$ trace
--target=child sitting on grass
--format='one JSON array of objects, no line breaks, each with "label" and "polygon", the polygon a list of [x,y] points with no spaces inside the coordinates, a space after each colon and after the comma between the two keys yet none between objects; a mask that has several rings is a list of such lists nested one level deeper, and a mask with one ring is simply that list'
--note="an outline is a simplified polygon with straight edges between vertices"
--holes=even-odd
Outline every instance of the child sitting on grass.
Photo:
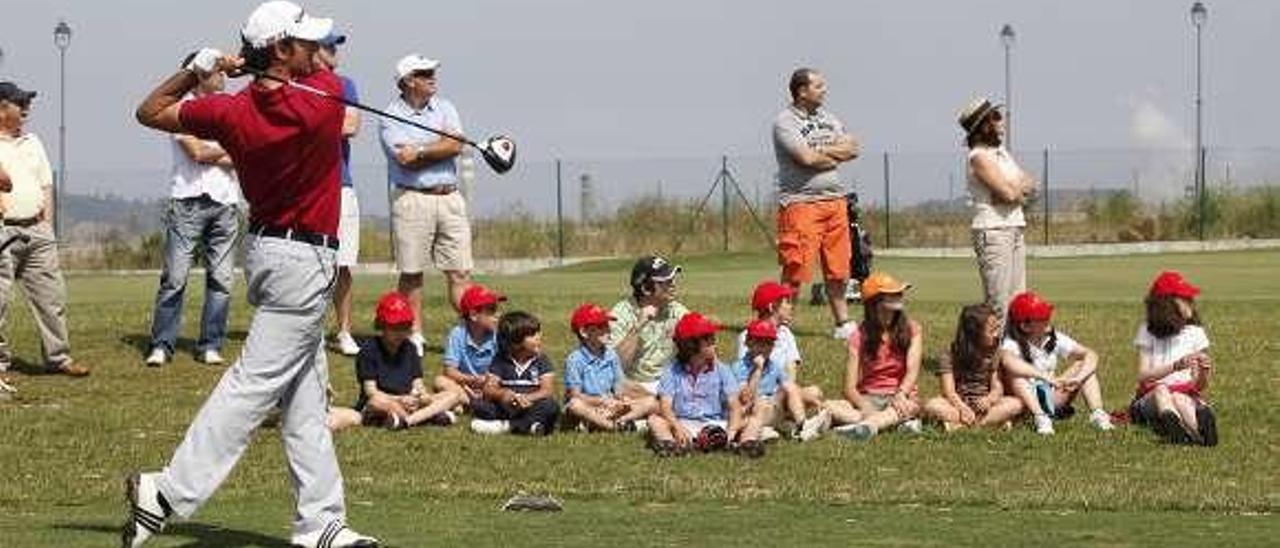
[{"label": "child sitting on grass", "polygon": [[[1054,306],[1030,290],[1016,295],[1010,302],[1007,317],[1006,336],[1001,346],[1001,361],[1014,395],[1033,416],[1035,431],[1043,436],[1054,434],[1053,420],[1069,417],[1072,412],[1070,405],[1077,395],[1083,393],[1085,401],[1091,410],[1089,420],[1098,430],[1109,431],[1113,429],[1109,414],[1104,410],[1100,384],[1096,375],[1098,359],[1097,354],[1050,324]],[[1061,375],[1057,374],[1059,360],[1073,363]]]},{"label": "child sitting on grass", "polygon": [[[738,398],[739,384],[730,369],[717,359],[715,335],[720,325],[695,312],[688,312],[675,325],[673,338],[676,348],[676,357],[665,369],[658,383],[659,408],[648,419],[654,452],[661,457],[679,455],[698,449],[707,452],[728,447],[728,433],[741,430],[742,406]],[[763,445],[750,436],[740,436],[740,444],[748,447],[748,454],[763,455]]]},{"label": "child sitting on grass", "polygon": [[442,374],[435,378],[433,384],[438,391],[447,391],[456,394],[463,407],[470,407],[472,403],[483,398],[481,393],[485,382],[488,369],[497,351],[496,329],[498,322],[498,305],[507,298],[479,284],[471,284],[464,292],[459,301],[460,320],[448,333],[445,342]]},{"label": "child sitting on grass", "polygon": [[[758,284],[752,294],[751,304],[756,320],[768,321],[775,329],[777,337],[768,356],[771,362],[781,367],[786,379],[781,386],[782,391],[777,404],[787,411],[786,417],[792,421],[791,436],[795,439],[799,439],[800,430],[808,412],[820,410],[823,399],[822,389],[815,385],[803,386],[798,385],[798,371],[803,361],[794,335],[790,328],[794,312],[793,300],[795,292],[790,286],[773,281],[765,281]],[[747,331],[745,330],[738,335],[738,361],[745,359],[749,349],[746,343]],[[765,439],[778,434],[771,426],[767,426],[761,436]]]},{"label": "child sitting on grass", "polygon": [[1219,441],[1213,408],[1203,399],[1212,373],[1213,361],[1207,352],[1209,341],[1200,321],[1194,301],[1200,290],[1177,272],[1165,271],[1155,279],[1146,298],[1146,320],[1140,327],[1134,342],[1138,352],[1138,386],[1136,395],[1130,407],[1130,413],[1136,423],[1151,424],[1161,436],[1174,443],[1189,443],[1213,447]]},{"label": "child sitting on grass", "polygon": [[1000,320],[994,309],[985,304],[967,305],[962,309],[954,338],[947,352],[941,356],[938,371],[942,396],[930,399],[924,406],[925,415],[940,421],[946,431],[976,426],[1001,426],[1019,415],[1024,409],[1018,398],[1005,395],[1000,378],[998,347],[1000,339]]},{"label": "child sitting on grass", "polygon": [[571,328],[580,345],[565,359],[566,419],[587,425],[589,429],[605,431],[633,431],[647,427],[643,420],[656,408],[657,400],[649,395],[636,400],[622,394],[626,377],[617,353],[606,344],[610,333],[610,322],[614,319],[606,310],[592,303],[587,303],[578,307],[572,314],[570,322]]},{"label": "child sitting on grass", "polygon": [[[778,335],[773,323],[767,320],[758,319],[749,323],[744,332],[746,354],[733,364],[732,370],[741,387],[738,399],[743,407],[744,419],[738,432],[730,431],[730,438],[761,439],[765,428],[777,422],[777,408],[789,395],[784,387],[791,383],[784,368],[771,357]],[[757,451],[755,445],[744,444],[740,446],[744,452]],[[803,410],[801,406],[799,417],[795,424],[799,424],[803,419]],[[799,398],[797,394],[791,396],[791,400],[799,405]]]},{"label": "child sitting on grass", "polygon": [[550,361],[542,352],[541,329],[539,320],[531,314],[521,311],[513,311],[502,315],[497,326],[498,352],[489,367],[487,378],[482,390],[483,398],[472,402],[473,419],[471,426],[473,431],[485,434],[513,433],[523,435],[550,435],[554,430],[560,409],[553,398],[553,374]]},{"label": "child sitting on grass", "polygon": [[379,337],[364,341],[356,357],[356,372],[361,391],[354,408],[332,408],[327,423],[331,430],[338,431],[353,426],[384,426],[391,429],[401,429],[425,423],[443,426],[452,425],[456,420],[450,409],[459,403],[457,397],[452,391],[429,394],[423,382],[423,373],[420,356],[409,339],[412,332],[413,310],[405,294],[393,291],[382,296],[377,304],[374,326],[379,330]]},{"label": "child sitting on grass", "polygon": [[851,439],[866,440],[883,430],[896,425],[915,433],[921,432],[917,383],[923,352],[923,329],[906,315],[904,295],[911,285],[897,280],[884,272],[873,272],[860,284],[865,316],[848,337],[846,371],[844,381],[844,399],[826,401],[823,411],[808,423],[801,434],[802,439],[811,439],[833,424],[845,425],[836,432]]}]

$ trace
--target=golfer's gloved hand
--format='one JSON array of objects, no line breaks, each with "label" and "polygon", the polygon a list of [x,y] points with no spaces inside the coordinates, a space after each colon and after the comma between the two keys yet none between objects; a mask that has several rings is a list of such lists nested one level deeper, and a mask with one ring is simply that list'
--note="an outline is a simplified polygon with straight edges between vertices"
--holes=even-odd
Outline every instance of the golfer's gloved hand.
[{"label": "golfer's gloved hand", "polygon": [[189,63],[183,68],[202,74],[209,74],[218,69],[219,61],[224,54],[216,48],[202,48],[194,55]]}]

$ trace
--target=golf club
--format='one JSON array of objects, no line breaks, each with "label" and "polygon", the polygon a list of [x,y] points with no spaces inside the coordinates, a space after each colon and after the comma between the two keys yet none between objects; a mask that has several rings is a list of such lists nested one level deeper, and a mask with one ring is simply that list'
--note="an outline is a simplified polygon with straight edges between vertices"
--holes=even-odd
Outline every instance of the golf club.
[{"label": "golf club", "polygon": [[513,140],[506,136],[500,135],[491,137],[480,143],[463,136],[427,126],[413,121],[324,91],[307,85],[275,76],[254,68],[241,66],[237,68],[239,72],[274,81],[323,97],[336,101],[348,106],[409,125],[449,139],[453,139],[476,148],[489,166],[499,174],[506,173],[514,166],[516,158],[516,146]]}]

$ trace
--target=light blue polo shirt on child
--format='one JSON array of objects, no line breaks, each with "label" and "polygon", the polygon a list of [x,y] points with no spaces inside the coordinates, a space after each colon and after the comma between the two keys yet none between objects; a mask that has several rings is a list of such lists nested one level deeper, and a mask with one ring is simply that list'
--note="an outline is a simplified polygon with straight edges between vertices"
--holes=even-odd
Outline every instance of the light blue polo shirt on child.
[{"label": "light blue polo shirt on child", "polygon": [[446,368],[452,367],[467,375],[483,375],[487,373],[490,365],[496,353],[497,343],[496,331],[490,333],[482,343],[478,344],[470,338],[468,331],[464,323],[459,323],[452,328],[446,338],[443,361]]},{"label": "light blue polo shirt on child", "polygon": [[673,410],[678,419],[702,421],[727,419],[727,406],[729,399],[736,396],[740,388],[739,383],[727,365],[717,362],[714,369],[695,375],[686,370],[684,365],[673,362],[664,371],[659,380],[658,395],[672,400]]},{"label": "light blue polo shirt on child", "polygon": [[[459,183],[457,157],[433,163],[422,169],[412,170],[402,167],[396,160],[396,146],[423,143],[430,144],[442,138],[434,133],[383,117],[380,121],[380,140],[388,162],[388,184],[394,187],[423,189],[444,185],[455,185]],[[461,134],[463,130],[457,110],[448,100],[433,95],[421,111],[416,111],[400,97],[393,99],[386,109],[390,113],[432,128],[447,129]]]},{"label": "light blue polo shirt on child", "polygon": [[[771,398],[777,393],[782,384],[788,381],[784,368],[775,363],[772,358],[764,364],[757,387],[757,397]],[[741,385],[745,387],[750,376],[753,364],[746,356],[733,363],[732,369],[735,376]]]},{"label": "light blue polo shirt on child", "polygon": [[566,400],[568,389],[576,389],[584,395],[596,397],[617,394],[619,385],[626,379],[622,368],[620,359],[615,350],[606,346],[601,354],[594,354],[585,345],[581,345],[566,357],[565,373]]}]

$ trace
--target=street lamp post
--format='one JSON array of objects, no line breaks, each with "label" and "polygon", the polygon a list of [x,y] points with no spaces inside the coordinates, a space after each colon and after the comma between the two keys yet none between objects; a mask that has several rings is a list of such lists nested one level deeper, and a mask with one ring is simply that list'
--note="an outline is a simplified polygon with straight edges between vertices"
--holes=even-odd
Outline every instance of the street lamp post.
[{"label": "street lamp post", "polygon": [[1005,143],[1006,148],[1012,149],[1013,135],[1012,112],[1013,99],[1012,94],[1011,65],[1011,52],[1016,39],[1016,34],[1011,24],[1005,24],[999,34],[1004,50],[1005,74],[1005,95],[1004,99],[1006,120]]},{"label": "street lamp post", "polygon": [[60,107],[58,167],[58,175],[54,190],[54,227],[55,239],[63,234],[60,229],[62,221],[60,211],[62,204],[62,197],[67,179],[65,158],[66,144],[66,75],[65,66],[66,52],[73,32],[65,20],[60,20],[54,30],[54,42],[60,53],[60,92],[59,97]]},{"label": "street lamp post", "polygon": [[1202,117],[1203,104],[1202,95],[1202,56],[1201,41],[1202,31],[1207,19],[1207,10],[1202,1],[1196,1],[1190,9],[1191,21],[1195,29],[1196,45],[1196,81],[1195,102],[1196,120],[1195,163],[1195,187],[1197,192],[1198,220],[1198,236],[1201,241],[1205,239],[1206,208],[1205,155],[1203,146]]}]

